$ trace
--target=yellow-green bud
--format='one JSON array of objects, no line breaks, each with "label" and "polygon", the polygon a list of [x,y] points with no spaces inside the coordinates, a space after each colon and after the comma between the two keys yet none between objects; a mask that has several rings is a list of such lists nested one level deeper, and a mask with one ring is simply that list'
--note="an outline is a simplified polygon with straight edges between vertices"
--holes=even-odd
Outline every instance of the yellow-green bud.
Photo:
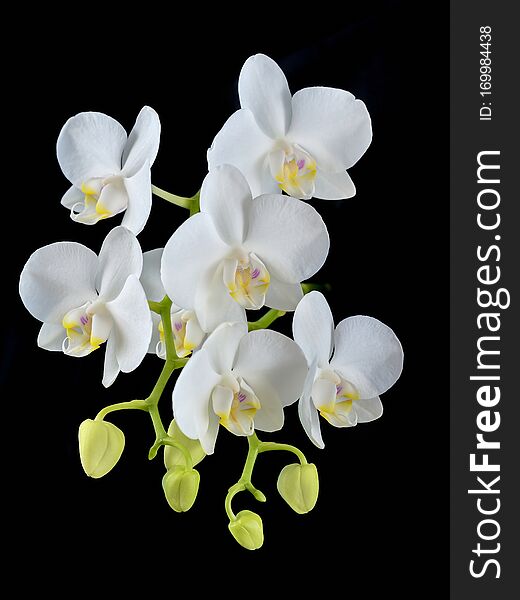
[{"label": "yellow-green bud", "polygon": [[262,520],[258,514],[248,510],[243,510],[236,515],[236,520],[230,522],[228,526],[231,533],[238,543],[245,548],[249,550],[254,550],[261,547],[264,540]]},{"label": "yellow-green bud", "polygon": [[317,500],[319,489],[319,482],[317,470],[314,464],[310,463],[305,465],[297,464],[290,464],[283,468],[278,478],[277,485],[277,489],[282,497],[297,514],[305,514],[314,508]]},{"label": "yellow-green bud", "polygon": [[[199,441],[188,438],[180,429],[173,419],[168,430],[168,435],[175,441],[179,443],[187,449],[191,456],[192,460],[192,466],[198,465],[206,455]],[[180,450],[174,447],[166,445],[164,449],[164,461],[166,469],[171,469],[177,465],[186,466],[184,455]]]},{"label": "yellow-green bud", "polygon": [[86,474],[93,478],[100,478],[107,474],[118,462],[124,449],[125,439],[123,432],[117,427],[111,423],[100,420],[95,420],[87,419],[80,424],[79,431],[79,448],[81,464]]},{"label": "yellow-green bud", "polygon": [[197,496],[200,480],[200,474],[194,469],[187,469],[183,466],[176,466],[168,471],[163,478],[162,483],[165,496],[171,508],[177,512],[187,512],[193,505]]}]

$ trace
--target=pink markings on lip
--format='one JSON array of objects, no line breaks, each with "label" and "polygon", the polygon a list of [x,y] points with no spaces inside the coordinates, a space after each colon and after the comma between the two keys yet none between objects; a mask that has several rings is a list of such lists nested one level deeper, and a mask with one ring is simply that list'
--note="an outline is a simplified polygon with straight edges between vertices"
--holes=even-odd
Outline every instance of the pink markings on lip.
[{"label": "pink markings on lip", "polygon": [[257,268],[256,268],[252,271],[251,276],[252,277],[250,278],[255,279],[260,275],[260,270]]},{"label": "pink markings on lip", "polygon": [[182,322],[177,321],[174,325],[175,327],[175,329],[178,333],[182,328]]},{"label": "pink markings on lip", "polygon": [[82,315],[80,318],[80,321],[83,326],[84,326],[88,323],[88,319],[89,320],[87,316]]},{"label": "pink markings on lip", "polygon": [[305,159],[301,159],[297,161],[297,165],[299,170],[302,170],[304,168],[305,164]]},{"label": "pink markings on lip", "polygon": [[341,385],[340,385],[336,386],[337,395],[338,394],[340,394],[343,389],[343,386]]},{"label": "pink markings on lip", "polygon": [[242,401],[246,400],[246,395],[242,392],[240,392],[238,396],[239,403],[240,402],[244,402]]}]

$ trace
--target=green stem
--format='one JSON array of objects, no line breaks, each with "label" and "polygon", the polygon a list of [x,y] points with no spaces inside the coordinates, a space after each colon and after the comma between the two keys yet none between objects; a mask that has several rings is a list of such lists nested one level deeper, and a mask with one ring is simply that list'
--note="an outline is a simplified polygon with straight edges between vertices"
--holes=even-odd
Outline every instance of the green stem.
[{"label": "green stem", "polygon": [[308,464],[305,455],[297,448],[291,445],[279,443],[271,442],[261,442],[259,447],[258,452],[261,453],[268,451],[277,450],[290,452],[296,455],[302,465]]},{"label": "green stem", "polygon": [[190,215],[191,216],[199,212],[200,212],[200,190],[191,198]]},{"label": "green stem", "polygon": [[234,496],[238,493],[246,490],[250,492],[258,501],[262,502],[266,501],[265,495],[259,490],[252,485],[251,479],[254,466],[262,444],[256,434],[247,437],[248,443],[248,452],[243,470],[240,478],[238,482],[229,488],[225,501],[225,507],[226,513],[230,521],[236,521],[236,516],[231,507],[231,502]]},{"label": "green stem", "polygon": [[268,328],[276,319],[285,315],[285,311],[275,309],[271,309],[256,321],[248,322],[248,330],[250,331]]},{"label": "green stem", "polygon": [[186,209],[190,210],[190,216],[199,212],[200,210],[200,189],[193,197],[184,197],[173,194],[162,189],[152,184],[152,193],[157,196],[162,198],[171,203]]},{"label": "green stem", "polygon": [[162,302],[159,302],[148,300],[148,304],[151,311],[156,313],[160,315],[161,314]]},{"label": "green stem", "polygon": [[165,436],[167,437],[162,439],[162,444],[171,446],[178,449],[183,455],[186,464],[186,468],[190,470],[193,468],[193,461],[190,453],[185,446],[174,440],[169,436]]},{"label": "green stem", "polygon": [[236,516],[231,507],[231,502],[234,496],[238,493],[246,489],[244,484],[240,481],[235,484],[229,488],[225,501],[225,510],[228,517],[230,521],[236,521]]},{"label": "green stem", "polygon": [[189,198],[175,195],[164,190],[152,184],[152,193],[157,196],[171,203],[186,209],[190,209],[192,204],[192,198]]},{"label": "green stem", "polygon": [[[160,375],[151,393],[145,401],[154,428],[156,439],[149,452],[149,459],[153,459],[156,455],[159,448],[166,443],[170,445],[174,445],[182,451],[185,457],[189,456],[189,452],[181,445],[170,438],[162,422],[158,408],[158,404],[164,390],[172,374],[176,369],[181,368],[186,364],[187,360],[178,358],[175,348],[171,319],[171,310],[172,302],[166,295],[160,303],[155,303],[152,309],[157,311],[162,320],[166,350],[166,359]],[[191,457],[187,462],[188,465],[191,461]]]},{"label": "green stem", "polygon": [[262,492],[253,486],[251,480],[254,467],[258,455],[264,452],[278,450],[291,452],[297,456],[301,465],[307,464],[306,457],[299,449],[292,445],[272,442],[261,442],[255,433],[247,438],[249,446],[245,464],[239,481],[229,488],[225,501],[225,510],[230,521],[236,521],[236,516],[232,509],[231,504],[233,497],[240,492],[248,490],[258,501],[265,502],[266,498]]},{"label": "green stem", "polygon": [[155,433],[155,441],[149,452],[150,460],[155,457],[159,448],[164,445],[170,445],[179,449],[183,454],[188,468],[192,463],[191,455],[188,450],[169,436],[163,424],[158,408],[158,403],[169,380],[174,371],[181,368],[187,363],[188,359],[180,358],[176,354],[171,321],[171,301],[166,295],[161,302],[149,301],[150,309],[159,314],[162,320],[166,350],[166,359],[158,379],[150,395],[144,400],[136,400],[115,404],[104,408],[96,415],[96,420],[101,420],[108,414],[117,410],[136,409],[147,411],[150,415]]},{"label": "green stem", "polygon": [[106,415],[112,412],[122,410],[135,409],[147,411],[148,409],[147,405],[145,400],[133,400],[126,402],[118,403],[108,406],[104,408],[96,415],[95,420],[103,420]]},{"label": "green stem", "polygon": [[320,291],[327,291],[327,292],[332,290],[332,288],[331,284],[327,283],[323,284],[310,282],[306,282],[301,284],[304,295],[305,294],[315,290]]}]

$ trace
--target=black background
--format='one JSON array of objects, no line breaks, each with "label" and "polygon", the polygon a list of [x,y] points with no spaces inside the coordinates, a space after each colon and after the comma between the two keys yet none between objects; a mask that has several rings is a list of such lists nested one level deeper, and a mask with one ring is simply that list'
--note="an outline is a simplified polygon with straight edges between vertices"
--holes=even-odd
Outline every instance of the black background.
[{"label": "black background", "polygon": [[[7,548],[15,563],[27,569],[20,588],[35,585],[41,590],[66,590],[72,580],[84,590],[97,589],[100,575],[117,586],[142,584],[175,594],[175,577],[187,578],[195,591],[259,592],[277,597],[281,588],[301,593],[312,579],[327,592],[334,583],[346,594],[362,590],[369,599],[386,592],[413,598],[426,587],[433,594],[447,596],[448,574],[448,18],[446,2],[429,5],[395,1],[342,6],[320,3],[311,10],[288,4],[270,8],[253,4],[236,11],[159,12],[143,6],[134,14],[111,13],[91,6],[87,14],[31,14],[5,60],[5,77],[9,84],[10,161],[5,165],[9,196],[4,197],[4,243],[12,232],[13,240],[3,248],[9,283],[4,291],[2,376],[3,422],[9,444],[3,456],[11,478],[8,515],[17,526]],[[399,382],[382,399],[386,411],[380,420],[345,431],[322,424],[326,449],[320,452],[305,438],[294,406],[286,411],[286,427],[271,438],[298,445],[319,468],[321,489],[317,508],[305,517],[293,514],[276,492],[276,476],[290,456],[272,452],[259,458],[253,481],[269,498],[263,505],[242,493],[235,506],[257,511],[264,518],[265,546],[253,554],[240,548],[228,532],[223,503],[227,488],[238,479],[246,452],[245,441],[221,430],[215,453],[200,464],[201,484],[198,501],[189,513],[177,515],[166,504],[161,490],[162,459],[146,460],[154,434],[147,415],[140,412],[116,413],[111,420],[125,431],[127,443],[120,465],[103,480],[89,480],[81,470],[77,449],[77,426],[107,404],[147,396],[160,370],[162,361],[149,355],[135,373],[120,376],[108,391],[101,386],[103,351],[80,361],[35,347],[39,325],[24,309],[17,294],[17,278],[31,251],[58,240],[76,240],[97,251],[118,217],[91,227],[73,223],[59,201],[68,186],[55,159],[55,140],[68,116],[91,109],[111,114],[130,130],[140,108],[147,103],[158,111],[162,124],[161,148],[152,172],[154,184],[184,196],[195,193],[206,172],[205,151],[228,116],[238,107],[237,78],[245,58],[260,51],[269,55],[284,69],[292,91],[317,84],[347,89],[366,102],[373,121],[374,138],[370,149],[350,171],[358,191],[355,198],[343,202],[311,201],[326,221],[331,237],[331,254],[317,279],[334,283],[328,296],[336,321],[358,313],[377,317],[394,329],[405,349],[405,369]],[[149,223],[139,238],[144,251],[163,245],[186,214],[156,197]],[[171,416],[169,387],[160,404],[165,423]],[[290,315],[274,326],[289,334]]]}]

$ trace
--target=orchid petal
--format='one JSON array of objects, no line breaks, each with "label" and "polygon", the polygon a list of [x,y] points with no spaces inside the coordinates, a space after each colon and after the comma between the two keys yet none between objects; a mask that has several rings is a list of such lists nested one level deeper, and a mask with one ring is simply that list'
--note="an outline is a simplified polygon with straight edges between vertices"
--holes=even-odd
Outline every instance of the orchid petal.
[{"label": "orchid petal", "polygon": [[319,377],[314,381],[311,392],[313,405],[321,412],[330,413],[335,413],[336,399],[336,386],[334,382],[327,378],[323,378]]},{"label": "orchid petal", "polygon": [[143,266],[140,280],[146,294],[148,300],[159,302],[163,299],[166,294],[160,276],[160,270],[163,248],[160,248],[149,251],[143,253]]},{"label": "orchid petal", "polygon": [[259,399],[261,407],[255,415],[255,427],[264,431],[276,431],[282,427],[284,418],[282,408],[295,402],[301,396],[307,372],[307,366],[304,355],[296,344],[289,338],[277,332],[269,330],[260,330],[251,332],[242,338],[239,346],[235,365],[233,371],[241,376]]},{"label": "orchid petal", "polygon": [[212,453],[211,444],[202,443],[210,427],[210,412],[209,408],[212,390],[218,383],[221,377],[212,367],[209,355],[203,348],[192,356],[179,375],[172,394],[173,408],[175,420],[182,432],[191,439],[199,439],[206,453]]},{"label": "orchid petal", "polygon": [[91,316],[91,324],[90,343],[98,348],[101,343],[106,342],[109,336],[113,326],[113,321],[103,302],[97,302],[90,305],[87,309],[87,315]]},{"label": "orchid petal", "polygon": [[119,365],[116,354],[116,342],[115,335],[107,340],[105,354],[104,369],[102,381],[103,386],[107,388],[113,384],[120,371]]},{"label": "orchid petal", "polygon": [[219,165],[230,164],[238,168],[245,177],[250,187],[252,196],[255,197],[263,193],[275,193],[280,192],[277,182],[272,178],[267,162],[267,158],[273,147],[274,141],[264,134],[258,126],[251,111],[243,108],[231,115],[214,139],[212,145],[207,154],[210,172]]},{"label": "orchid petal", "polygon": [[128,205],[128,195],[120,177],[116,177],[112,179],[109,179],[102,189],[98,200],[95,205],[95,215],[96,221],[100,219],[110,217],[120,213],[126,209]]},{"label": "orchid petal", "polygon": [[270,281],[265,300],[266,306],[279,310],[294,311],[303,296],[303,291],[300,283],[285,283],[271,276]]},{"label": "orchid petal", "polygon": [[66,191],[61,200],[61,204],[70,210],[75,206],[83,202],[85,194],[80,189],[73,185]]},{"label": "orchid petal", "polygon": [[57,143],[57,155],[60,166],[64,174],[70,182],[80,188],[82,183],[94,177],[103,177],[118,174],[121,170],[121,160],[127,137],[125,130],[115,119],[102,113],[94,112],[84,112],[70,118],[63,127],[59,135]]},{"label": "orchid petal", "polygon": [[97,206],[97,200],[91,196],[84,195],[81,201],[72,206],[70,216],[71,219],[76,222],[88,225],[95,225],[95,224],[111,215],[107,212],[99,212],[96,210]]},{"label": "orchid petal", "polygon": [[246,322],[245,310],[241,305],[232,298],[227,287],[224,285],[223,263],[215,267],[211,266],[199,275],[198,287],[196,293],[193,307],[202,328],[207,333],[213,331],[221,322]]},{"label": "orchid petal", "polygon": [[253,114],[258,125],[266,135],[274,139],[285,136],[291,122],[292,109],[291,104],[291,95],[285,75],[275,61],[260,53],[247,59],[242,68],[239,78],[238,88],[241,107],[250,109]]},{"label": "orchid petal", "polygon": [[165,246],[161,263],[161,278],[167,294],[178,306],[188,309],[195,307],[195,299],[200,280],[203,274],[215,271],[219,263],[230,250],[220,239],[209,215],[198,213],[191,217],[178,228]]},{"label": "orchid petal", "polygon": [[329,238],[326,226],[321,217],[314,208],[307,204],[288,196],[282,198],[278,195],[262,195],[254,200],[251,207],[249,229],[244,246],[254,251],[265,264],[270,274],[283,282],[292,283],[300,282],[310,277],[318,271],[325,261],[329,248]]},{"label": "orchid petal", "polygon": [[104,241],[99,256],[99,268],[97,286],[100,295],[107,302],[118,296],[130,275],[140,276],[143,262],[141,248],[135,236],[125,227],[120,226],[111,230]]},{"label": "orchid petal", "polygon": [[213,169],[206,177],[202,185],[200,199],[200,207],[201,211],[211,216],[214,225],[221,239],[230,246],[242,244],[247,230],[249,210],[252,202],[251,190],[245,178],[237,168],[231,165],[221,165]]},{"label": "orchid petal", "polygon": [[207,339],[202,348],[208,355],[213,370],[219,374],[223,375],[230,371],[234,365],[236,356],[241,340],[247,333],[247,324],[238,322],[228,322],[220,324]]},{"label": "orchid petal", "polygon": [[209,455],[213,454],[214,450],[220,422],[219,417],[215,414],[210,405],[208,407],[208,427],[206,431],[200,438],[200,443],[205,453]]},{"label": "orchid petal", "polygon": [[[152,333],[148,349],[148,353],[155,354],[159,355],[159,351],[158,344],[162,343],[159,329],[159,325],[161,321],[161,317],[157,314],[151,311],[152,325]],[[165,358],[165,351],[164,356]]]},{"label": "orchid petal", "polygon": [[116,356],[121,372],[129,372],[138,367],[147,352],[152,332],[152,320],[146,296],[137,276],[132,274],[127,279],[119,295],[113,300],[107,303],[106,307],[113,320],[113,327],[110,337],[116,335]]},{"label": "orchid petal", "polygon": [[313,87],[300,90],[292,97],[292,123],[286,138],[298,144],[314,158],[321,169],[335,173],[349,168],[354,165],[365,152],[372,141],[371,121],[365,104],[344,90],[324,87]]},{"label": "orchid petal", "polygon": [[193,317],[188,319],[186,325],[186,329],[184,345],[188,350],[198,348],[202,342],[205,336],[205,333],[200,326],[197,317],[193,313]]},{"label": "orchid petal", "polygon": [[356,189],[349,175],[346,171],[342,171],[335,173],[329,173],[318,169],[315,184],[314,197],[321,199],[336,200],[352,198],[356,193]]},{"label": "orchid petal", "polygon": [[379,397],[354,401],[352,406],[357,416],[357,423],[366,423],[377,419],[383,415],[383,406]]},{"label": "orchid petal", "polygon": [[371,399],[383,393],[391,387],[398,379],[402,370],[403,358],[403,352],[399,340],[390,328],[375,318],[364,316],[353,316],[341,321],[336,328],[334,336],[335,340],[335,352],[330,366],[342,377],[351,383],[356,389],[360,399]]},{"label": "orchid petal", "polygon": [[128,197],[128,202],[126,211],[122,221],[122,225],[137,235],[142,231],[149,217],[152,204],[151,179],[150,164],[146,161],[140,169],[130,177],[126,177],[123,181]]},{"label": "orchid petal", "polygon": [[140,170],[145,163],[148,163],[149,169],[153,164],[157,155],[159,146],[161,129],[159,117],[156,111],[148,106],[144,106],[137,117],[135,124],[128,137],[122,156],[122,169],[125,177],[130,177]]},{"label": "orchid petal", "polygon": [[51,323],[43,323],[37,339],[37,344],[40,348],[51,351],[62,351],[63,343],[67,335],[65,329],[61,324]]},{"label": "orchid petal", "polygon": [[231,411],[234,397],[234,391],[229,387],[220,385],[216,385],[213,389],[211,397],[211,405],[214,413],[223,419],[227,419]]},{"label": "orchid petal", "polygon": [[323,449],[325,445],[322,438],[319,414],[311,398],[311,392],[316,373],[316,361],[310,367],[305,382],[303,392],[298,405],[298,414],[303,427],[309,438],[318,448]]},{"label": "orchid petal", "polygon": [[334,326],[333,317],[329,305],[321,292],[313,291],[304,296],[296,308],[293,320],[293,338],[303,351],[309,364],[315,361],[319,368],[324,368],[328,365],[333,349],[333,336]]},{"label": "orchid petal", "polygon": [[36,318],[44,322],[58,324],[69,310],[82,305],[97,297],[95,281],[98,264],[98,258],[94,252],[82,245],[74,242],[58,242],[43,247],[34,252],[25,265],[20,277],[19,290],[22,301],[29,312]]},{"label": "orchid petal", "polygon": [[355,410],[351,410],[346,416],[348,422],[348,426],[356,426],[358,422],[358,415]]}]

